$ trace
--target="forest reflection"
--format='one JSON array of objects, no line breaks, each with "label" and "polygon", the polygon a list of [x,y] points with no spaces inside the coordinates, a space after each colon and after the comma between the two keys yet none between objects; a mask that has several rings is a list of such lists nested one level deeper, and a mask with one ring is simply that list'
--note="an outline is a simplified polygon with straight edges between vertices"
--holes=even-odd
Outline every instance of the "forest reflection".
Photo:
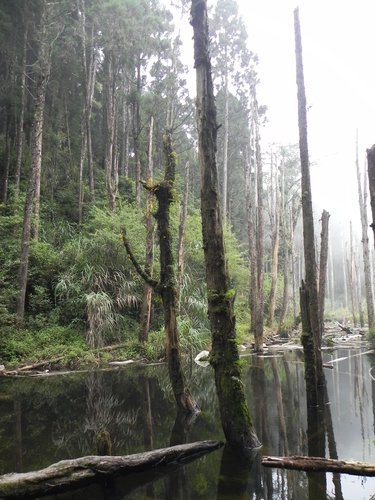
[{"label": "forest reflection", "polygon": [[[356,348],[325,351],[323,360],[335,368],[325,370],[326,383],[319,406],[314,408],[307,407],[302,351],[281,352],[266,356],[247,356],[243,358],[243,372],[247,395],[259,438],[264,447],[250,456],[240,456],[228,447],[181,466],[166,467],[154,472],[124,478],[120,477],[79,490],[49,497],[54,498],[121,498],[184,499],[189,498],[248,499],[353,499],[370,498],[375,492],[375,479],[333,474],[299,472],[264,468],[261,464],[261,455],[313,455],[374,462],[375,388],[371,371],[375,364],[375,354]],[[130,367],[123,370],[33,378],[0,380],[0,473],[25,471],[42,468],[61,459],[95,453],[97,432],[106,431],[110,436],[113,454],[126,454],[204,439],[223,439],[211,368],[191,366],[189,382],[203,412],[196,418],[188,420],[176,412],[166,367],[162,365]]]}]

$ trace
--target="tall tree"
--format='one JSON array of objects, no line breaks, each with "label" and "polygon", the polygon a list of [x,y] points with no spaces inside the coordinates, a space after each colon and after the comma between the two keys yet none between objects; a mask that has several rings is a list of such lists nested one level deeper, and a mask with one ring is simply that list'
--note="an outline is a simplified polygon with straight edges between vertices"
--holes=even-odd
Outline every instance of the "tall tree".
[{"label": "tall tree", "polygon": [[[151,277],[153,272],[154,250],[154,234],[153,209],[153,197],[152,192],[148,191],[146,201],[146,241],[145,270]],[[142,342],[147,340],[150,327],[152,303],[152,288],[147,282],[144,285],[141,309],[140,314],[140,326],[138,338]],[[153,182],[153,127],[154,120],[151,116],[150,124],[148,158],[148,163],[146,175],[146,184],[151,186]]]},{"label": "tall tree", "polygon": [[374,237],[374,246],[375,244],[375,144],[371,148],[367,149],[367,164],[369,184],[370,199],[372,214],[372,221],[371,226],[373,231]]},{"label": "tall tree", "polygon": [[235,292],[229,288],[229,280],[225,257],[221,211],[219,199],[216,157],[217,143],[216,145],[217,132],[216,111],[212,83],[207,14],[207,4],[205,0],[192,0],[191,13],[191,21],[194,31],[194,58],[196,71],[198,136],[198,150],[201,173],[201,202],[203,245],[205,258],[208,305],[208,312],[211,325],[212,339],[212,348],[210,361],[215,371],[215,381],[223,430],[228,443],[241,449],[260,447],[248,410],[242,384],[240,379],[239,356],[235,340],[236,336],[233,302]]},{"label": "tall tree", "polygon": [[242,69],[248,72],[250,64],[250,59],[254,56],[248,52],[246,45],[247,37],[246,29],[242,19],[239,15],[237,3],[233,0],[219,0],[215,7],[211,24],[212,40],[213,75],[219,86],[223,92],[223,140],[222,163],[222,210],[224,221],[226,218],[229,210],[228,201],[228,181],[230,124],[229,119],[229,100],[231,92],[231,87],[238,88],[239,80],[239,73]]},{"label": "tall tree", "polygon": [[174,200],[173,192],[175,180],[176,160],[176,154],[173,149],[171,135],[167,133],[164,137],[164,147],[166,162],[164,178],[159,184],[142,183],[145,189],[154,194],[158,202],[158,208],[155,214],[158,230],[160,254],[160,280],[156,281],[144,270],[139,265],[132,252],[124,229],[123,238],[125,247],[137,271],[145,281],[159,293],[162,299],[164,315],[164,324],[166,339],[166,350],[169,375],[175,399],[179,410],[186,413],[199,413],[199,408],[192,396],[186,384],[181,364],[179,345],[177,318],[178,312],[177,291],[174,267],[175,265],[172,248],[172,240],[170,222],[170,207]]},{"label": "tall tree", "polygon": [[358,132],[357,130],[356,141],[356,168],[358,191],[358,199],[360,210],[360,214],[362,234],[362,243],[363,257],[364,273],[367,311],[368,327],[371,328],[374,326],[374,302],[372,288],[372,280],[370,260],[368,230],[367,205],[367,186],[365,175],[363,181],[364,182],[363,191],[362,189],[358,155]]},{"label": "tall tree", "polygon": [[322,332],[324,331],[324,314],[325,302],[326,290],[327,276],[328,254],[329,232],[329,220],[330,214],[325,210],[323,210],[321,220],[322,227],[321,232],[320,262],[319,269],[319,287],[318,291],[319,309],[320,321]]},{"label": "tall tree", "polygon": [[302,289],[301,298],[301,314],[304,310],[306,321],[303,321],[303,331],[302,336],[305,353],[305,368],[306,386],[311,387],[309,406],[317,405],[317,386],[322,383],[323,372],[320,348],[321,340],[321,329],[319,315],[315,249],[314,223],[313,214],[307,134],[306,100],[303,67],[301,36],[298,7],[294,12],[296,67],[296,75],[298,95],[298,117],[301,170],[302,214],[305,269],[305,285]]},{"label": "tall tree", "polygon": [[[46,0],[40,0],[36,5],[39,21],[35,26],[35,37],[37,48],[37,58],[35,64],[35,78],[33,120],[33,132],[31,144],[31,163],[29,171],[29,175],[27,191],[25,201],[20,258],[20,263],[18,273],[18,290],[17,307],[16,312],[18,321],[22,322],[24,317],[26,289],[28,272],[29,256],[32,222],[33,209],[35,204],[39,204],[43,133],[44,115],[46,92],[50,72],[51,50],[48,26],[50,13],[48,9],[51,9]],[[38,219],[39,215],[37,212],[34,219]]]}]

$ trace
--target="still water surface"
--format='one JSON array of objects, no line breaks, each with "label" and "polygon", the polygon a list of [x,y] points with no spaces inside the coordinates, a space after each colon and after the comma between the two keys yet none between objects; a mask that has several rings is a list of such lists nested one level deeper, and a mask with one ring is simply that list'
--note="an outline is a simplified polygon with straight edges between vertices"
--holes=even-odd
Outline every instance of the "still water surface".
[{"label": "still water surface", "polygon": [[[62,375],[39,378],[0,379],[0,473],[40,469],[62,459],[95,454],[95,434],[104,428],[111,434],[113,454],[124,455],[167,446],[179,439],[188,442],[207,439],[223,439],[216,400],[212,369],[194,365],[186,368],[190,386],[202,410],[201,415],[182,432],[178,424],[166,367],[162,364],[155,366],[129,366],[121,370]],[[258,435],[263,444],[261,452],[245,460],[224,448],[185,465],[111,480],[72,492],[48,497],[58,499],[234,499],[282,499],[309,500],[332,499],[358,500],[375,498],[375,478],[362,478],[347,475],[315,474],[308,476],[302,472],[263,468],[260,463],[261,455],[307,455],[307,417],[302,351],[275,352],[273,357],[247,356],[243,358],[243,379]],[[326,406],[326,422],[332,421],[326,440],[326,457],[334,450],[341,459],[375,462],[374,430],[375,426],[375,384],[370,373],[375,364],[375,354],[362,347],[324,352],[324,361],[332,364],[334,369],[325,369],[329,402]]]}]

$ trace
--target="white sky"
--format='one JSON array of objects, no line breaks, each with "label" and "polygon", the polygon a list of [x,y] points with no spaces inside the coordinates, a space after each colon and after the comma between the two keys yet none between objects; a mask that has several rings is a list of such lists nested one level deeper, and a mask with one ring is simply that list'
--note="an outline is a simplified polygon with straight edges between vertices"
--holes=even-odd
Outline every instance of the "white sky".
[{"label": "white sky", "polygon": [[[355,129],[359,128],[359,149],[360,167],[364,169],[366,149],[375,143],[375,0],[300,0],[299,4],[308,113],[308,135],[314,198],[319,214],[324,207],[331,213],[331,224],[342,226],[344,232],[348,233],[349,219],[359,226],[359,218],[355,169]],[[298,142],[294,41],[293,11],[297,4],[295,0],[237,0],[248,31],[250,49],[258,54],[260,83],[258,89],[259,101],[268,107],[268,122],[262,132],[264,150],[269,143],[289,144]],[[184,41],[186,48],[185,61],[192,58],[192,28]],[[208,0],[209,7],[215,5],[215,0]]]},{"label": "white sky", "polygon": [[[365,150],[375,142],[375,66],[373,62],[375,51],[374,34],[375,0],[300,0],[299,5],[302,37],[306,92],[308,107],[308,133],[310,156],[312,162],[313,196],[321,208],[326,208],[331,214],[331,222],[346,224],[349,219],[357,220],[357,191],[354,165],[355,153],[355,129],[359,128],[359,149],[360,167],[364,168]],[[238,0],[240,11],[248,29],[249,45],[259,56],[259,71],[261,82],[259,86],[260,100],[267,105],[269,122],[263,133],[264,140],[285,143],[298,141],[295,71],[293,13],[296,3],[292,0]]]}]

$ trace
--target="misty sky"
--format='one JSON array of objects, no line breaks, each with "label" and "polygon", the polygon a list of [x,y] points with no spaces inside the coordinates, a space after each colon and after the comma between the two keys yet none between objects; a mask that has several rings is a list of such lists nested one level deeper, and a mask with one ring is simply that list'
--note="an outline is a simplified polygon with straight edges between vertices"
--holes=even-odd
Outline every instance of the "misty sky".
[{"label": "misty sky", "polygon": [[[347,226],[349,218],[356,223],[359,216],[357,206],[357,190],[354,166],[355,156],[355,130],[359,128],[359,151],[360,167],[364,169],[366,148],[375,143],[375,78],[373,24],[375,17],[375,2],[371,0],[303,0],[299,1],[308,114],[308,126],[310,157],[312,163],[313,195],[320,209],[325,208],[331,213],[331,223]],[[249,37],[249,47],[259,54],[259,71],[261,82],[259,89],[260,98],[268,107],[269,122],[263,133],[265,141],[285,143],[298,141],[294,46],[293,12],[296,2],[292,0],[238,0],[240,11],[247,26]]]},{"label": "misty sky", "polygon": [[[308,135],[314,198],[316,206],[316,219],[324,207],[331,213],[331,223],[342,227],[344,233],[348,233],[349,219],[359,228],[359,215],[355,169],[355,142],[356,128],[359,128],[359,157],[361,170],[365,165],[365,150],[375,143],[375,78],[373,24],[375,17],[375,0],[299,0],[306,92],[308,107]],[[258,89],[259,101],[268,107],[268,123],[262,131],[263,149],[270,143],[298,143],[294,40],[293,11],[297,4],[295,0],[237,0],[248,31],[250,49],[259,54],[259,66],[260,84]],[[182,30],[186,54],[184,60],[192,69],[192,33]],[[215,5],[215,0],[208,0],[208,7]]]}]

